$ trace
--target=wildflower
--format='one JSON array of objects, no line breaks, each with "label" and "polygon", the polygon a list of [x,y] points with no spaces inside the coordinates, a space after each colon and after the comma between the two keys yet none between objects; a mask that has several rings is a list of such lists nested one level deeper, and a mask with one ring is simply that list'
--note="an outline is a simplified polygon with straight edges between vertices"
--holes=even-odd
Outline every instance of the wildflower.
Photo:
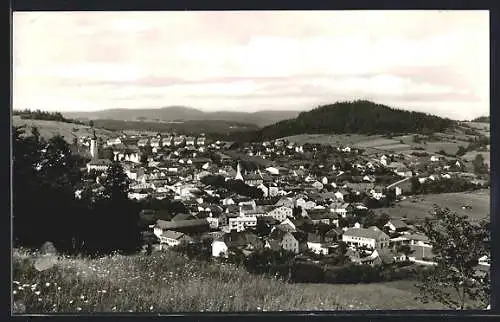
[{"label": "wildflower", "polygon": [[14,284],[19,285],[20,283],[21,282],[15,281],[13,281]]},{"label": "wildflower", "polygon": [[81,311],[82,309],[83,308],[77,307],[77,311]]},{"label": "wildflower", "polygon": [[59,286],[58,285],[57,290],[61,290],[61,287]]},{"label": "wildflower", "polygon": [[108,292],[106,290],[102,290],[103,295],[104,294]]},{"label": "wildflower", "polygon": [[85,299],[85,297],[86,296],[82,295],[81,294],[80,299]]},{"label": "wildflower", "polygon": [[16,289],[15,291],[14,289],[13,294],[16,295],[17,293]]},{"label": "wildflower", "polygon": [[41,292],[40,291],[36,291],[35,293],[37,296],[41,294]]},{"label": "wildflower", "polygon": [[69,303],[71,304],[75,301],[72,300],[71,299]]},{"label": "wildflower", "polygon": [[115,305],[112,309],[113,311],[117,311],[115,310],[117,309]]},{"label": "wildflower", "polygon": [[85,300],[84,303],[88,303],[88,300]]},{"label": "wildflower", "polygon": [[122,289],[121,288],[117,291],[122,292]]},{"label": "wildflower", "polygon": [[50,283],[48,282],[44,284],[46,285],[44,286],[49,287],[50,285]]},{"label": "wildflower", "polygon": [[19,290],[23,290],[23,287],[19,286],[18,289]]},{"label": "wildflower", "polygon": [[153,306],[149,306],[151,307],[148,309],[153,310]]}]

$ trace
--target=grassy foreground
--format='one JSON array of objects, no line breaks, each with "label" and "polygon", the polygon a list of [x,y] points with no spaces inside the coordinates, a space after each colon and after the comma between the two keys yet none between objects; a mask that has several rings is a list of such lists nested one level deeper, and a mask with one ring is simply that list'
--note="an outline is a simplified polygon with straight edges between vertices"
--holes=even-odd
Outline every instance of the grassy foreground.
[{"label": "grassy foreground", "polygon": [[252,312],[281,311],[381,309],[422,309],[439,307],[419,304],[413,299],[414,293],[389,287],[382,284],[358,285],[339,285],[289,284],[274,279],[251,275],[242,269],[228,265],[191,261],[180,255],[169,251],[155,253],[151,256],[140,255],[130,256],[115,255],[98,259],[66,258],[54,259],[54,266],[43,271],[36,270],[34,266],[37,255],[15,250],[13,260],[13,289],[14,313],[49,313],[54,312],[67,313],[102,312],[216,312],[247,311]]}]

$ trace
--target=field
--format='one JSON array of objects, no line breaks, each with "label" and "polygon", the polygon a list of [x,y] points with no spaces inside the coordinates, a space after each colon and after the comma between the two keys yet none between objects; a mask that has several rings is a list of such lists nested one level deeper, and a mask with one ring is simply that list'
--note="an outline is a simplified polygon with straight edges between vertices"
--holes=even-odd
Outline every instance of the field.
[{"label": "field", "polygon": [[380,135],[343,134],[335,135],[322,135],[304,134],[292,136],[285,138],[290,141],[299,144],[311,143],[328,144],[335,146],[344,145],[352,147],[364,149],[366,154],[373,154],[386,151],[395,152],[409,152],[416,147],[422,148],[426,151],[432,154],[443,150],[447,153],[452,154],[456,153],[460,145],[466,147],[469,143],[458,139],[452,140],[447,137],[443,137],[441,141],[431,142],[427,142],[427,145],[414,143],[412,135],[398,136],[390,139]]},{"label": "field", "polygon": [[490,135],[490,124],[488,123],[469,122],[468,122],[466,124],[470,127],[474,129],[479,130],[480,133],[489,137]]},{"label": "field", "polygon": [[[424,195],[415,197],[416,202],[412,202],[413,198],[409,198],[398,203],[394,207],[377,209],[376,212],[383,212],[388,213],[391,217],[400,218],[405,216],[411,220],[420,220],[427,216],[432,209],[434,204],[436,204],[441,207],[447,207],[452,211],[462,215],[467,215],[473,221],[489,218],[490,212],[490,189],[472,192],[450,193]],[[464,205],[469,205],[473,209],[465,210],[460,208]]]},{"label": "field", "polygon": [[[73,143],[73,138],[92,135],[92,132],[90,126],[53,121],[40,120],[22,119],[18,116],[14,116],[12,120],[12,125],[15,126],[25,125],[30,129],[36,126],[40,132],[40,136],[47,140],[60,133],[68,143]],[[96,128],[96,135],[101,136],[108,137],[116,135],[114,132],[102,129]]]},{"label": "field", "polygon": [[183,312],[220,311],[255,311],[342,310],[375,309],[428,309],[441,308],[438,304],[421,304],[414,300],[416,293],[411,284],[389,283],[354,285],[313,284],[289,284],[275,279],[251,275],[242,269],[233,266],[194,261],[172,252],[159,252],[149,256],[142,255],[126,256],[115,255],[99,259],[58,258],[53,267],[40,272],[32,266],[36,256],[15,249],[13,261],[13,297],[17,312],[35,313],[66,312]]}]

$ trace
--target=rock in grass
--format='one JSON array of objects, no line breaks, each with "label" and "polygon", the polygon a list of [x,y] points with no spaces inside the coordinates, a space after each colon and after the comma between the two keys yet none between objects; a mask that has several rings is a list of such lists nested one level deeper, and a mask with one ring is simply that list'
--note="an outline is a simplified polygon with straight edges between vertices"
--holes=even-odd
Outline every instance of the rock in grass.
[{"label": "rock in grass", "polygon": [[43,255],[57,255],[57,250],[52,242],[48,241],[42,245],[40,249],[40,253]]},{"label": "rock in grass", "polygon": [[41,255],[35,260],[34,267],[39,271],[43,271],[52,268],[58,262],[57,255],[57,251],[53,243],[49,242],[45,242],[40,249],[40,253]]}]

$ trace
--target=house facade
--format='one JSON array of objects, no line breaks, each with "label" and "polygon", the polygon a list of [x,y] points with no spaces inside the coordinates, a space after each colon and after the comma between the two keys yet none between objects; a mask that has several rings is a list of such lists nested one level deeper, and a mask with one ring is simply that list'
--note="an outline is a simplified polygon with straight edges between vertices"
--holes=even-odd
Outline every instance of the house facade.
[{"label": "house facade", "polygon": [[376,227],[371,227],[367,228],[350,228],[346,230],[342,236],[342,241],[350,246],[359,247],[365,247],[373,249],[380,249],[384,248],[389,247],[389,243],[390,239],[388,235]]},{"label": "house facade", "polygon": [[268,212],[267,215],[281,222],[288,218],[289,217],[293,217],[293,209],[289,207],[285,206],[281,206],[276,208],[275,208]]}]

